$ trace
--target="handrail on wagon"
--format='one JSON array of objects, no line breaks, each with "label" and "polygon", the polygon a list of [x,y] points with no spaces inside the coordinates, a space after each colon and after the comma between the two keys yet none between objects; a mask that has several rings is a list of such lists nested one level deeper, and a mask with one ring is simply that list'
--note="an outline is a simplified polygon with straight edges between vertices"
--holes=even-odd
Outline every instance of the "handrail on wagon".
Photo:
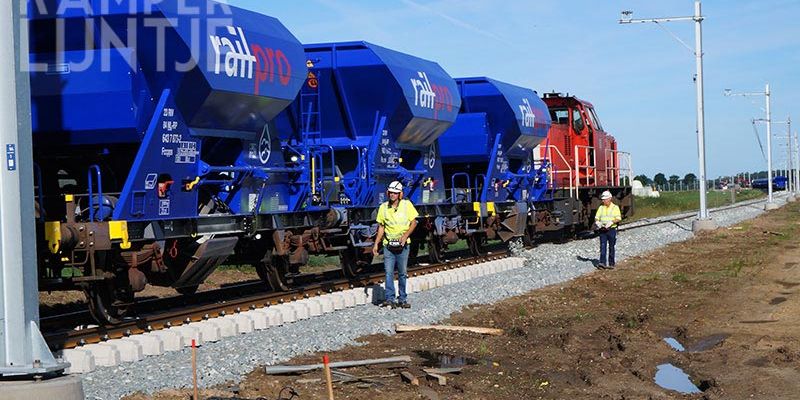
[{"label": "handrail on wagon", "polygon": [[577,188],[573,184],[573,171],[569,163],[556,145],[546,145],[545,149],[547,153],[547,159],[552,160],[553,150],[567,168],[565,172],[554,167],[555,163],[551,162],[550,175],[550,183],[555,189],[556,178],[558,174],[567,173],[569,177],[570,186],[569,187],[570,197],[576,197],[577,193]]}]

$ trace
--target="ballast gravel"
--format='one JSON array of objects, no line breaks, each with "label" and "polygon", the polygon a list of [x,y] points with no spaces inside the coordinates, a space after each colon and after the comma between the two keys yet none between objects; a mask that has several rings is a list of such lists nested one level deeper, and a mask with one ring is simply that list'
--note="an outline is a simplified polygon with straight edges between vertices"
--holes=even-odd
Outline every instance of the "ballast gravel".
[{"label": "ballast gravel", "polygon": [[[440,321],[469,304],[489,304],[539,288],[566,281],[595,270],[593,263],[597,256],[599,240],[595,239],[573,241],[565,244],[546,244],[516,254],[526,259],[525,267],[486,276],[410,295],[411,309],[386,309],[369,305],[346,309],[282,326],[224,339],[215,343],[207,343],[198,349],[198,379],[201,387],[208,387],[228,382],[239,382],[244,375],[261,366],[283,362],[296,356],[322,351],[332,351],[355,343],[356,338],[373,334],[393,334],[393,324],[428,324]],[[190,387],[192,381],[190,348],[181,351],[171,352],[115,367],[99,368],[93,372],[83,375],[86,398],[108,400],[136,392],[151,393],[165,389]],[[644,253],[671,243],[692,238],[691,218],[672,223],[641,227],[635,230],[620,232],[617,243],[617,261]],[[719,226],[730,226],[763,214],[764,201],[737,208],[717,211],[711,210],[711,216]],[[784,202],[784,197],[776,196],[775,201],[781,206]]]}]

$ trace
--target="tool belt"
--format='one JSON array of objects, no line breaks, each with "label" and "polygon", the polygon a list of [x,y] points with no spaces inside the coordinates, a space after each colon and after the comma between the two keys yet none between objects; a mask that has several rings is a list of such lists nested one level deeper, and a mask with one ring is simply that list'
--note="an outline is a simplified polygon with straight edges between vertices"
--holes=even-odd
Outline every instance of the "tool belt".
[{"label": "tool belt", "polygon": [[387,249],[391,252],[395,254],[400,254],[404,250],[404,246],[401,244],[399,240],[389,240],[386,246]]}]

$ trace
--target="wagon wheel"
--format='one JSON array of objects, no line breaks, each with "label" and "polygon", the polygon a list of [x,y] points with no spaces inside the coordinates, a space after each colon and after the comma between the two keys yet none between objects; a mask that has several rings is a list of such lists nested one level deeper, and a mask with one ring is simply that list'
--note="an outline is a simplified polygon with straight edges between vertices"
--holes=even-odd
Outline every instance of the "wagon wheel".
[{"label": "wagon wheel", "polygon": [[270,287],[273,291],[288,291],[292,288],[286,277],[289,267],[289,260],[288,256],[273,255],[269,250],[263,259],[254,265],[259,278]]},{"label": "wagon wheel", "polygon": [[121,323],[128,314],[133,305],[134,295],[131,290],[121,289],[115,289],[113,281],[107,280],[92,285],[84,290],[89,304],[89,312],[96,321],[102,324],[109,324],[113,325]]},{"label": "wagon wheel", "polygon": [[486,245],[486,238],[485,234],[479,233],[473,233],[467,237],[467,241],[470,253],[474,256],[477,257],[487,254]]},{"label": "wagon wheel", "polygon": [[340,262],[344,273],[346,277],[351,278],[355,277],[362,272],[364,268],[372,263],[373,258],[373,254],[364,252],[364,248],[357,248],[349,245],[348,248],[340,251]]},{"label": "wagon wheel", "polygon": [[440,264],[444,262],[443,249],[443,245],[440,237],[434,235],[430,235],[427,242],[428,253],[429,259],[432,264]]}]

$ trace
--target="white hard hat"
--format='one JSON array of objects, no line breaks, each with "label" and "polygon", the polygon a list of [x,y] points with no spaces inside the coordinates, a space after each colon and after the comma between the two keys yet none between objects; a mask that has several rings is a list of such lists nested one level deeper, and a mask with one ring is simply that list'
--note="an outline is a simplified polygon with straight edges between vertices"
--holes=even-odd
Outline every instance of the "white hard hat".
[{"label": "white hard hat", "polygon": [[403,190],[403,186],[401,182],[397,181],[392,181],[388,186],[388,187],[387,191],[393,193],[402,193]]},{"label": "white hard hat", "polygon": [[606,191],[603,192],[600,197],[601,200],[611,199],[614,196],[610,193],[611,192],[606,190]]}]

